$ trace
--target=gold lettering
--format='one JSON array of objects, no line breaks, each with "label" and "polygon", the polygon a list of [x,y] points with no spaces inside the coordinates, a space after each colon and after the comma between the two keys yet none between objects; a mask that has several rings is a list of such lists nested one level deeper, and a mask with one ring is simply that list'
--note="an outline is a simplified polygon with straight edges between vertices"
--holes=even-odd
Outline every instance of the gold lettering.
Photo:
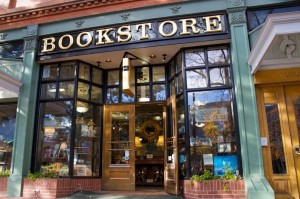
[{"label": "gold lettering", "polygon": [[[176,23],[172,21],[166,21],[162,22],[159,26],[159,31],[160,35],[162,35],[164,37],[170,37],[176,34],[178,28],[177,27]],[[163,27],[167,24],[171,24],[172,26],[173,31],[170,33],[165,33],[163,28],[165,28]]]},{"label": "gold lettering", "polygon": [[[123,26],[119,28],[117,32],[118,34],[118,42],[125,42],[130,41],[132,37],[131,32],[131,27],[129,26]],[[127,36],[127,37],[126,39],[122,39],[121,36]],[[124,30],[124,31],[121,29],[126,29],[129,31]]]},{"label": "gold lettering", "polygon": [[[71,48],[71,47],[73,44],[74,40],[72,36],[68,34],[65,35],[63,35],[59,40],[59,44],[58,42],[59,48],[60,48],[64,50]],[[69,38],[69,40],[70,40],[68,45],[67,46],[63,46],[63,39],[65,38]]]},{"label": "gold lettering", "polygon": [[41,51],[42,53],[47,52],[51,52],[55,50],[55,46],[54,41],[55,43],[55,38],[53,37],[49,37],[51,38],[47,38],[43,39],[44,44],[43,46],[43,50]]},{"label": "gold lettering", "polygon": [[[222,31],[221,20],[221,19],[220,15],[216,15],[216,16],[203,17],[204,21],[205,19],[206,25],[206,30],[203,32],[215,32]],[[213,30],[212,28],[213,26]]]},{"label": "gold lettering", "polygon": [[[114,43],[114,41],[110,40],[109,36],[108,38],[108,33],[114,29],[110,28],[109,29],[99,30],[95,31],[98,33],[98,43],[97,41],[96,45],[106,44],[104,43],[109,44]],[[104,42],[103,40],[104,38]]]},{"label": "gold lettering", "polygon": [[141,26],[142,30],[142,36],[141,34],[140,40],[147,39],[149,39],[149,35],[146,33],[146,26],[148,26],[150,30],[152,28],[152,24],[150,23],[146,23],[144,24],[138,24],[136,25],[136,29],[138,32]]},{"label": "gold lettering", "polygon": [[[90,32],[81,32],[77,37],[76,41],[78,46],[83,47],[89,46],[92,41],[92,36]],[[85,34],[87,36],[87,40],[85,44],[82,44],[81,42],[81,38],[84,37]]]},{"label": "gold lettering", "polygon": [[[188,18],[190,19],[184,19],[178,20],[182,23],[182,27],[183,31],[179,34],[182,35],[188,35],[192,33],[188,31],[187,28],[191,28],[193,33],[195,34],[200,33],[200,29],[197,29],[196,26],[197,22],[196,19],[192,18]],[[192,23],[188,24],[187,23],[188,21]]]}]

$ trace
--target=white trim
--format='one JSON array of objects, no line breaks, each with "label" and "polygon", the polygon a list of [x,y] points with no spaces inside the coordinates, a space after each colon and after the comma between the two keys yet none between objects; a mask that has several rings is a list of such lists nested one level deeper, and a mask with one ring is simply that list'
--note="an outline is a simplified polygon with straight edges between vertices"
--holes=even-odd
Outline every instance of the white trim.
[{"label": "white trim", "polygon": [[259,68],[261,64],[263,57],[270,47],[276,36],[279,35],[291,34],[300,33],[300,12],[298,11],[296,12],[289,12],[277,14],[270,14],[267,18],[258,37],[250,54],[248,60],[248,64],[252,66],[252,74],[254,74]]},{"label": "white trim", "polygon": [[0,71],[0,83],[1,87],[6,89],[10,91],[18,94],[21,86],[22,86],[22,83],[18,80]]}]

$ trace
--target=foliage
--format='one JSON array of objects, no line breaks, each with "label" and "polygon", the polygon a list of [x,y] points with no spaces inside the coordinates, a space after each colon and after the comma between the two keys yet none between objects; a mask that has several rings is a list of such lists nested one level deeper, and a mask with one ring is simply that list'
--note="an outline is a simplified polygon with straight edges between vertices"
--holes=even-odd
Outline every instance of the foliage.
[{"label": "foliage", "polygon": [[224,175],[220,177],[221,176],[216,176],[208,170],[204,170],[204,173],[201,175],[193,175],[190,179],[192,187],[194,185],[194,181],[199,182],[205,182],[208,180],[218,180],[216,179],[222,180],[223,184],[223,190],[225,191],[229,191],[229,185],[228,187],[229,181],[230,180],[238,180],[242,179],[242,177],[238,175],[233,174],[233,172],[227,167],[226,166]]},{"label": "foliage", "polygon": [[3,170],[5,171],[0,171],[0,177],[9,177],[10,175],[10,170]]},{"label": "foliage", "polygon": [[57,178],[58,176],[58,172],[57,168],[55,164],[49,164],[51,165],[42,166],[40,171],[33,173],[29,172],[27,176],[28,179],[33,182],[34,181],[39,178]]}]

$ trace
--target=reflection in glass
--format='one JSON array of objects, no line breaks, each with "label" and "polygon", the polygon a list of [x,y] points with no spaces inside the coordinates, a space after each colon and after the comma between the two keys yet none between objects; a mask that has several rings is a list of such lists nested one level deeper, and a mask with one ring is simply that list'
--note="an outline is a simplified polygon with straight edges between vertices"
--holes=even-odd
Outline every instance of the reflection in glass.
[{"label": "reflection in glass", "polygon": [[197,69],[193,70],[187,70],[186,72],[187,86],[188,90],[190,88],[198,88],[207,87],[207,78],[206,69]]},{"label": "reflection in glass", "polygon": [[86,112],[77,112],[75,137],[74,158],[74,170],[73,172],[74,176],[99,176],[99,153],[100,145],[99,139],[101,126],[101,114],[102,110],[100,106],[93,105],[89,105]]},{"label": "reflection in glass", "polygon": [[73,78],[75,77],[75,62],[68,62],[66,63],[62,63],[60,67],[60,79]]},{"label": "reflection in glass", "polygon": [[129,136],[129,113],[127,112],[114,112],[112,113],[111,132],[111,164],[129,164],[129,151],[130,147]]},{"label": "reflection in glass", "polygon": [[59,92],[58,94],[59,98],[69,98],[73,97],[74,93],[74,82],[60,82],[59,85]]},{"label": "reflection in glass", "polygon": [[92,87],[91,94],[91,101],[94,102],[98,103],[102,103],[102,88],[98,87],[93,85]]},{"label": "reflection in glass", "polygon": [[89,91],[89,84],[84,83],[82,82],[78,82],[78,91],[77,95],[79,99],[80,98],[88,100],[89,98],[88,89]]},{"label": "reflection in glass", "polygon": [[192,49],[190,50],[186,50],[185,55],[185,61],[186,67],[190,67],[203,66],[205,65],[205,58],[204,51],[201,49]]},{"label": "reflection in glass", "polygon": [[183,85],[182,72],[180,72],[176,78],[176,83],[177,81],[176,86],[176,94],[181,94],[179,93],[183,92]]},{"label": "reflection in glass", "polygon": [[154,84],[152,88],[153,90],[153,100],[156,101],[162,101],[166,99],[166,91],[165,84],[155,84],[155,86]]},{"label": "reflection in glass", "polygon": [[10,169],[11,165],[12,154],[13,148],[14,133],[16,121],[16,115],[17,105],[16,103],[12,104],[11,103],[9,104],[1,104],[0,106],[0,110],[6,110],[2,112],[1,111],[0,122],[0,150],[1,148],[0,157],[1,166],[0,168],[0,172],[2,172]]},{"label": "reflection in glass", "polygon": [[266,104],[265,107],[266,115],[267,119],[268,131],[270,143],[271,156],[272,160],[273,173],[276,174],[285,174],[287,173],[286,168],[285,155],[282,137],[281,127],[280,122],[278,106],[277,104]]},{"label": "reflection in glass", "polygon": [[176,61],[175,66],[176,67],[175,70],[176,68],[176,72],[177,74],[180,70],[181,72],[182,64],[182,54],[180,53],[176,56],[175,61]]},{"label": "reflection in glass", "polygon": [[173,123],[173,117],[172,104],[168,104],[167,107],[167,115],[166,138],[166,145],[167,159],[167,163],[174,163],[174,154],[173,139],[175,135],[174,136]]},{"label": "reflection in glass", "polygon": [[93,83],[96,83],[102,85],[102,70],[95,68],[93,68],[92,79]]},{"label": "reflection in glass", "polygon": [[172,78],[175,74],[175,67],[173,59],[170,63],[169,68],[170,74],[170,78]]},{"label": "reflection in glass", "polygon": [[149,67],[143,67],[135,69],[137,70],[136,73],[137,79],[137,83],[142,83],[149,82],[150,80]]},{"label": "reflection in glass", "polygon": [[118,98],[119,100],[119,88],[108,88],[107,91],[106,103],[117,103],[119,102]]},{"label": "reflection in glass", "polygon": [[40,98],[45,99],[54,99],[56,94],[56,83],[43,83],[41,87],[41,94]]},{"label": "reflection in glass", "polygon": [[119,85],[119,70],[115,70],[111,71],[108,71],[107,82],[108,85]]},{"label": "reflection in glass", "polygon": [[153,76],[153,82],[164,81],[165,81],[165,68],[164,66],[160,66],[158,67],[154,67],[152,68]]},{"label": "reflection in glass", "polygon": [[211,87],[224,86],[229,86],[231,84],[230,81],[230,72],[228,67],[223,67],[225,68],[214,68],[209,70],[210,79],[210,83]]},{"label": "reflection in glass", "polygon": [[220,153],[224,155],[229,154],[236,153],[237,149],[236,150],[235,136],[232,112],[232,97],[230,89],[225,89],[221,90],[190,92],[188,94],[188,101],[189,113],[188,117],[189,121],[189,127],[191,154],[191,170],[192,174],[200,174],[204,172],[205,167],[209,166],[209,163],[203,159],[203,154],[211,154],[214,156]]},{"label": "reflection in glass", "polygon": [[56,64],[51,64],[49,65],[45,65],[43,68],[43,74],[42,76],[43,80],[54,79],[58,78],[57,77],[58,65]]},{"label": "reflection in glass", "polygon": [[176,93],[175,90],[175,78],[173,79],[172,80],[170,84],[170,96],[174,95]]},{"label": "reflection in glass", "polygon": [[295,100],[294,99],[293,104],[295,116],[296,123],[298,132],[298,139],[299,139],[298,143],[300,143],[300,96]]},{"label": "reflection in glass", "polygon": [[150,93],[149,86],[145,85],[143,86],[137,86],[137,100],[140,102],[150,101]]},{"label": "reflection in glass", "polygon": [[186,150],[186,137],[184,115],[184,102],[183,95],[180,95],[180,97],[176,99],[176,120],[177,124],[178,144],[178,151],[179,149],[178,157],[179,155],[178,160],[179,165],[178,167],[180,179],[185,177],[187,173]]},{"label": "reflection in glass", "polygon": [[48,102],[40,104],[39,130],[36,132],[39,132],[39,141],[41,149],[38,151],[37,158],[37,164],[41,167],[37,169],[46,169],[50,167],[54,167],[56,173],[60,176],[69,176],[70,147],[70,137],[72,125],[71,124],[71,115],[73,106],[71,101],[64,101],[62,102]]},{"label": "reflection in glass", "polygon": [[88,80],[89,82],[90,78],[90,66],[84,63],[80,62],[79,71],[79,78],[81,79]]},{"label": "reflection in glass", "polygon": [[124,93],[122,93],[122,100],[121,98],[122,102],[126,103],[133,102],[134,102],[134,96],[130,96]]},{"label": "reflection in glass", "polygon": [[222,48],[220,49],[208,50],[208,61],[209,65],[222,64],[229,64],[230,61],[229,56],[227,49]]},{"label": "reflection in glass", "polygon": [[0,58],[18,59],[22,59],[23,58],[23,54],[24,42],[23,40],[21,41],[16,41],[9,43],[2,43],[0,46]]}]

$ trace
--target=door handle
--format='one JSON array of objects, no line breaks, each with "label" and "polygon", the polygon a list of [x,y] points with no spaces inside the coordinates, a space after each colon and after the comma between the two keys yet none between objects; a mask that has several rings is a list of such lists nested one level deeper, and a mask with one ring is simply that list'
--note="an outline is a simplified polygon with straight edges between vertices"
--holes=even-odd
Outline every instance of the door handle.
[{"label": "door handle", "polygon": [[295,154],[298,155],[300,155],[300,146],[299,145],[295,145],[294,150],[295,150]]}]

